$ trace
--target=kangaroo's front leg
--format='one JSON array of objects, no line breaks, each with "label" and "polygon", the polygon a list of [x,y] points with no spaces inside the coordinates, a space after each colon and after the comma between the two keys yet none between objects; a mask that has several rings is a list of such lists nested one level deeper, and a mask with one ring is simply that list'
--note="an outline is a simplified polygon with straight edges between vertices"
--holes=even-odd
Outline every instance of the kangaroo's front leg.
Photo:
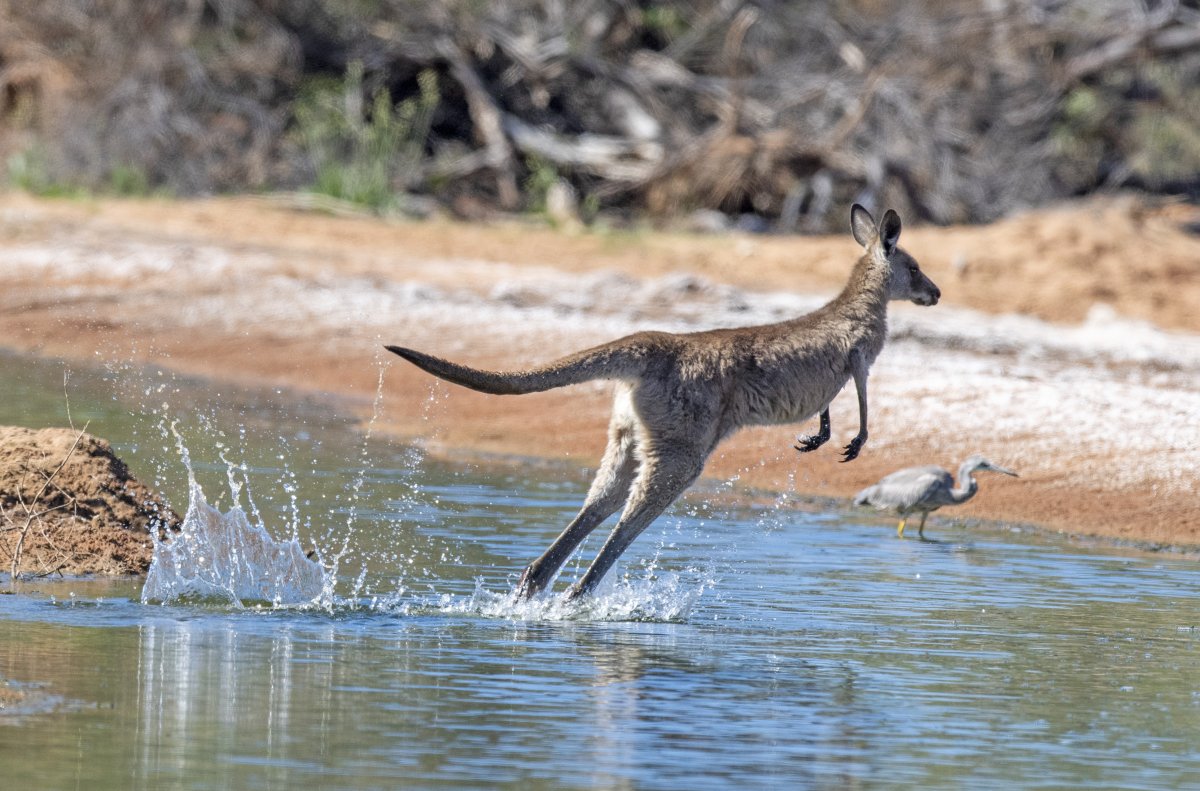
[{"label": "kangaroo's front leg", "polygon": [[797,444],[793,448],[802,453],[814,451],[830,439],[831,433],[831,426],[829,409],[827,406],[820,414],[820,425],[818,434],[814,435],[797,436]]},{"label": "kangaroo's front leg", "polygon": [[868,437],[868,418],[867,395],[868,366],[865,358],[857,347],[850,351],[849,361],[856,388],[859,408],[859,430],[857,434],[845,448],[843,462],[848,462],[856,458]]}]

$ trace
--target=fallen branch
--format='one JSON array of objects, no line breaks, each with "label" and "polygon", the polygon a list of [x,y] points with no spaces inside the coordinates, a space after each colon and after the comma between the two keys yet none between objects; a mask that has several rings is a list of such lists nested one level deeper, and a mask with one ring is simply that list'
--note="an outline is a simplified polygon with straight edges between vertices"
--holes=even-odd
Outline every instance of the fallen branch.
[{"label": "fallen branch", "polygon": [[636,182],[649,177],[662,159],[662,146],[654,142],[630,140],[607,135],[585,134],[571,138],[531,126],[515,116],[506,113],[503,117],[503,128],[517,147],[525,153],[539,156],[557,165],[590,173],[618,182]]},{"label": "fallen branch", "polygon": [[1075,82],[1139,56],[1190,49],[1200,43],[1200,27],[1186,25],[1169,27],[1175,20],[1180,6],[1176,0],[1164,4],[1161,8],[1146,17],[1144,24],[1128,34],[1114,37],[1101,46],[1072,58],[1066,65],[1064,71],[1067,81]]},{"label": "fallen branch", "polygon": [[463,51],[447,37],[437,41],[437,50],[451,66],[451,73],[463,89],[467,101],[470,118],[485,147],[487,164],[495,172],[499,202],[503,209],[515,209],[519,202],[513,153],[503,131],[500,111],[492,97],[487,92],[480,78]]}]

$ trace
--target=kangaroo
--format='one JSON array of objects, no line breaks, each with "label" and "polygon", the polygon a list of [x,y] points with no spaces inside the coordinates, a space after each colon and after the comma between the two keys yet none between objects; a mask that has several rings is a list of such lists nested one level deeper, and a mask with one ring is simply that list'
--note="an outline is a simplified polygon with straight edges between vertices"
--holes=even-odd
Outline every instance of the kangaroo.
[{"label": "kangaroo", "polygon": [[630,543],[697,479],[716,445],[742,426],[796,423],[820,414],[819,434],[797,438],[797,451],[812,452],[830,439],[829,404],[851,378],[855,381],[859,410],[859,431],[844,450],[842,462],[856,459],[868,437],[867,380],[869,368],[883,348],[887,331],[887,305],[890,300],[908,300],[925,307],[938,303],[940,290],[898,244],[901,218],[889,208],[878,226],[867,209],[855,203],[850,214],[852,236],[864,249],[840,295],[810,314],[773,324],[685,333],[641,332],[566,356],[541,367],[512,372],[480,370],[395,345],[385,348],[437,377],[488,394],[517,394],[537,392],[598,379],[617,381],[606,449],[581,510],[546,551],[524,570],[515,593],[525,599],[545,589],[578,545],[602,522],[624,504],[622,516],[583,577],[566,592],[569,599],[591,593]]}]

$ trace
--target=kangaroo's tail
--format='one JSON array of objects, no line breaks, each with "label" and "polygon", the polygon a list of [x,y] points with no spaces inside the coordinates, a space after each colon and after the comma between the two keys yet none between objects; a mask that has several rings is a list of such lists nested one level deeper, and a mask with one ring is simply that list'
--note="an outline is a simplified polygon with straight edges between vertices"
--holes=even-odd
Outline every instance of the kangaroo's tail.
[{"label": "kangaroo's tail", "polygon": [[482,370],[463,365],[407,348],[388,345],[387,349],[437,377],[478,391],[493,394],[522,394],[542,391],[597,379],[615,379],[630,378],[639,374],[645,367],[644,357],[618,340],[608,344],[575,353],[543,366],[525,371],[505,372]]}]

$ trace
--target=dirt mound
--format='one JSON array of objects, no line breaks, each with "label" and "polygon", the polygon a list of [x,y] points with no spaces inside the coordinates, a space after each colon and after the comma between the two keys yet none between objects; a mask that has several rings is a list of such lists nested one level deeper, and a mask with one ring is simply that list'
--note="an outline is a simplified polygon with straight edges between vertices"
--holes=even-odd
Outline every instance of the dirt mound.
[{"label": "dirt mound", "polygon": [[141,574],[147,571],[152,555],[151,530],[175,529],[181,520],[161,497],[133,478],[125,464],[114,454],[108,442],[79,431],[67,429],[31,429],[7,426],[0,428],[0,554],[5,570],[25,574]]}]

